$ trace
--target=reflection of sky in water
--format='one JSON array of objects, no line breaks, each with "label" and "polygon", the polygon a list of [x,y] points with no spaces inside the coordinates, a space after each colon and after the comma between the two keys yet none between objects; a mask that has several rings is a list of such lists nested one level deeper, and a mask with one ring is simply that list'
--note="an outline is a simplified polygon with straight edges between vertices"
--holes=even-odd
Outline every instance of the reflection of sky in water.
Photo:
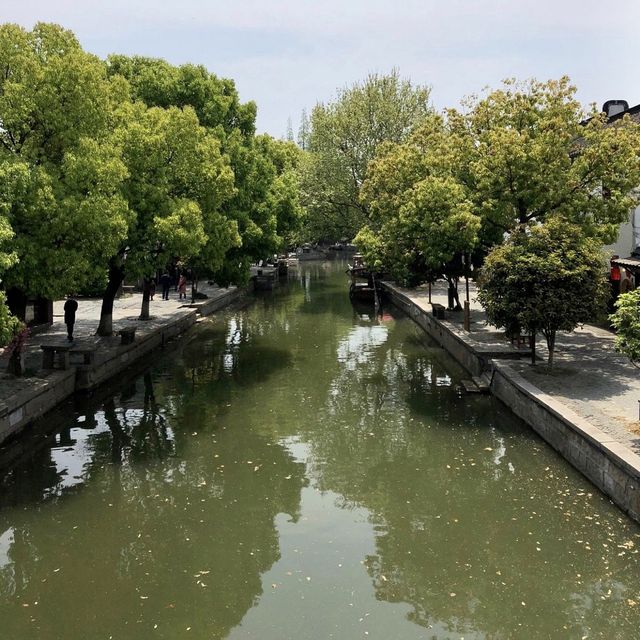
[{"label": "reflection of sky in water", "polygon": [[338,361],[344,364],[348,370],[354,370],[357,366],[368,362],[371,358],[373,349],[382,345],[387,340],[388,330],[386,326],[359,326],[353,328],[347,337],[340,341],[337,351],[337,355]]},{"label": "reflection of sky in water", "polygon": [[14,540],[13,527],[9,527],[0,537],[0,568],[1,568],[11,563],[8,553],[11,546]]},{"label": "reflection of sky in water", "polygon": [[[86,467],[95,456],[95,449],[92,441],[101,434],[110,431],[104,412],[99,410],[95,415],[95,424],[93,428],[79,427],[70,429],[67,433],[63,432],[56,437],[57,446],[51,448],[51,460],[54,466],[58,480],[56,484],[45,489],[42,497],[60,496],[63,490],[81,484],[85,481]],[[146,412],[139,408],[121,408],[116,411],[116,417],[121,427],[128,432],[143,421]],[[166,438],[171,441],[175,438],[172,428],[166,427]],[[79,416],[76,423],[83,424],[87,423],[86,416]],[[2,551],[0,544],[0,560]]]},{"label": "reflection of sky in water", "polygon": [[69,431],[69,440],[59,437],[60,445],[51,449],[51,460],[55,466],[59,481],[55,486],[49,488],[47,495],[58,495],[62,489],[72,487],[82,483],[85,465],[92,460],[94,452],[89,441],[98,434],[108,430],[103,414],[96,413],[96,429],[89,430],[82,428],[74,428]]},{"label": "reflection of sky in water", "polygon": [[231,317],[228,322],[228,328],[225,340],[226,349],[223,355],[223,368],[226,373],[230,373],[233,371],[235,363],[235,354],[242,341],[242,333],[243,323],[239,317]]}]

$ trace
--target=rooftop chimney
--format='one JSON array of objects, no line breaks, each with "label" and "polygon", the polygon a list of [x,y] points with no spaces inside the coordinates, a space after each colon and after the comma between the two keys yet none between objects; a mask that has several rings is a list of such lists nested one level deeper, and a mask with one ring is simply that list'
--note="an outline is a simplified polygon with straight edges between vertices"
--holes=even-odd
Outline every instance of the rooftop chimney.
[{"label": "rooftop chimney", "polygon": [[602,107],[602,111],[610,118],[623,112],[629,109],[629,105],[627,101],[623,100],[607,100]]}]

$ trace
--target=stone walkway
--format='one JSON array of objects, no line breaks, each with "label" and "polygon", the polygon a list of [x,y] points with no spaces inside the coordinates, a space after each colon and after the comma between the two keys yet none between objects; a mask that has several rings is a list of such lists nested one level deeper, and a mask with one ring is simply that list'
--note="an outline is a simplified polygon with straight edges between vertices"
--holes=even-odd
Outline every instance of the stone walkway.
[{"label": "stone walkway", "polygon": [[[5,373],[6,365],[6,358],[0,356],[0,405],[12,406],[12,398],[35,387],[42,381],[59,374],[57,370],[43,370],[41,344],[66,342],[66,328],[62,301],[54,302],[52,326],[45,331],[31,335],[28,340],[25,363],[26,375],[18,379]],[[150,302],[150,321],[138,321],[142,302],[142,293],[136,293],[123,296],[115,300],[113,311],[113,325],[114,333],[125,327],[135,326],[138,336],[151,332],[175,317],[193,311],[190,299],[190,290],[186,301],[178,299],[178,293],[172,290],[168,301],[163,301],[160,292],[156,293],[154,300]],[[101,305],[101,300],[96,298],[86,299],[79,298],[74,331],[74,346],[94,345],[101,350],[116,348],[120,343],[120,337],[116,335],[109,337],[99,337],[95,335],[99,320]],[[197,301],[194,306],[206,304],[228,293],[228,289],[201,283],[198,291],[208,297]]]},{"label": "stone walkway", "polygon": [[[615,352],[613,332],[587,324],[570,333],[558,333],[554,369],[550,373],[545,365],[547,354],[545,341],[540,336],[537,342],[538,363],[535,367],[530,364],[530,357],[524,353],[520,359],[510,360],[509,364],[529,382],[568,407],[613,438],[629,447],[636,453],[640,453],[640,422],[639,418],[640,384],[640,370],[634,367],[627,358]],[[503,332],[488,324],[484,312],[477,301],[475,286],[470,282],[471,333],[467,334],[472,344],[499,345],[507,352],[512,351],[512,346],[505,338]],[[403,293],[424,309],[431,309],[428,300],[428,287],[424,285],[413,290],[403,289]],[[432,301],[447,306],[446,282],[438,282],[432,288]],[[447,312],[445,322],[453,324],[461,331],[463,323],[463,312]],[[461,304],[464,298],[464,283],[460,282]]]}]

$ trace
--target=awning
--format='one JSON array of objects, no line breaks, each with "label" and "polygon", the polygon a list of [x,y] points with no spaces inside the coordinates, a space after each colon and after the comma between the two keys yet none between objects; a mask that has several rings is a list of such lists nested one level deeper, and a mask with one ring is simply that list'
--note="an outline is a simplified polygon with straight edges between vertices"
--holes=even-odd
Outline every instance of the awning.
[{"label": "awning", "polygon": [[640,258],[635,258],[630,256],[630,257],[622,259],[620,258],[611,259],[611,263],[627,269],[634,271],[640,271]]}]

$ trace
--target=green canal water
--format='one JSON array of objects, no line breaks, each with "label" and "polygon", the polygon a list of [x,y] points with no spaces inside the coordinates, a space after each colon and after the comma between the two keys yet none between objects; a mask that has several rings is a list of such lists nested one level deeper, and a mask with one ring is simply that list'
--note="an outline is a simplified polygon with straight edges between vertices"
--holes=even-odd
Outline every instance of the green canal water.
[{"label": "green canal water", "polygon": [[4,449],[3,459],[16,458],[0,484],[0,637],[8,639],[328,639],[495,639],[588,638],[631,639],[640,637],[639,528],[492,398],[461,393],[462,371],[409,320],[390,308],[381,316],[350,306],[343,266],[308,263],[279,290],[204,322],[137,372],[89,398],[74,400],[49,418],[56,435],[33,434],[31,450]]}]

